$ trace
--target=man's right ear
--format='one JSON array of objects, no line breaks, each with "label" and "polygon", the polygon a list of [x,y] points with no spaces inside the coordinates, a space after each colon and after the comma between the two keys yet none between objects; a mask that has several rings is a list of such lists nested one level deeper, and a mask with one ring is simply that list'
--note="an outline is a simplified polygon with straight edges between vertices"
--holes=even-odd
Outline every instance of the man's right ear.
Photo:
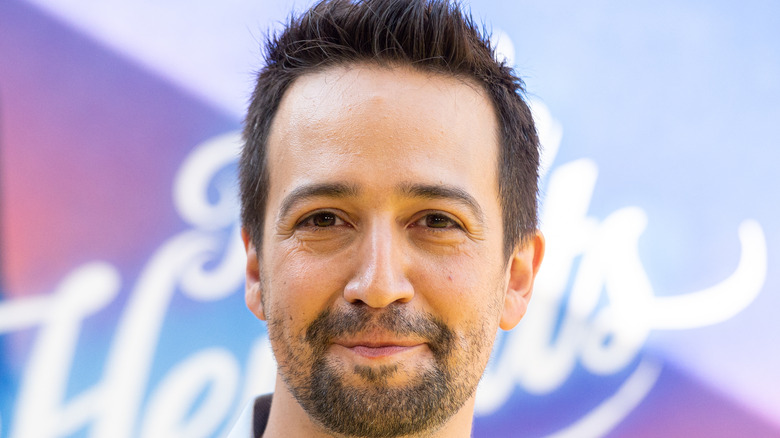
[{"label": "man's right ear", "polygon": [[254,244],[248,231],[242,227],[241,233],[247,258],[246,267],[246,279],[245,302],[250,311],[256,315],[256,317],[262,320],[266,320],[262,300],[262,291],[261,287],[259,263],[256,246]]}]

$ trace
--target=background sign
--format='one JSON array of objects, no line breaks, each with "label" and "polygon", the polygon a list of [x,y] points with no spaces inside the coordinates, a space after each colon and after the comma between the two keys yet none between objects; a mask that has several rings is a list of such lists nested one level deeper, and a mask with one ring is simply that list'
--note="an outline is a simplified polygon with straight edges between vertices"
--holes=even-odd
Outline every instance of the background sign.
[{"label": "background sign", "polygon": [[[494,355],[479,389],[474,437],[531,437],[780,436],[779,268],[780,190],[780,4],[771,1],[507,2],[485,0],[470,3],[475,18],[488,22],[499,51],[525,78],[544,148],[541,220],[549,245],[529,313],[516,330],[499,334]],[[293,2],[6,0],[0,2],[0,438],[109,437],[217,437],[225,435],[245,403],[257,394],[272,391],[275,368],[264,327],[243,305],[243,253],[238,233],[235,170],[240,125],[260,58],[259,42],[289,14]]]}]

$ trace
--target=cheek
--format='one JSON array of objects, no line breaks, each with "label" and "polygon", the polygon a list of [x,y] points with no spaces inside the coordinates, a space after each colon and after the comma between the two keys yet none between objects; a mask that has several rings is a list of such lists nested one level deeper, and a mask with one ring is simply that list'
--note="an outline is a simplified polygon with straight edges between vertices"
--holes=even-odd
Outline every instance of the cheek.
[{"label": "cheek", "polygon": [[281,246],[268,254],[270,262],[267,266],[269,303],[271,315],[277,318],[286,317],[285,325],[299,322],[303,326],[292,329],[298,332],[306,329],[303,325],[311,322],[324,310],[330,307],[343,289],[348,268],[345,264],[345,258],[332,256],[325,258],[303,251],[298,247],[290,245],[289,247]]},{"label": "cheek", "polygon": [[500,286],[502,276],[497,274],[497,266],[483,258],[463,254],[456,257],[447,257],[443,259],[430,259],[421,264],[421,269],[415,273],[414,283],[416,292],[422,296],[433,314],[437,315],[452,327],[471,326],[485,322],[492,324],[500,318],[500,311],[496,305],[503,296]]}]

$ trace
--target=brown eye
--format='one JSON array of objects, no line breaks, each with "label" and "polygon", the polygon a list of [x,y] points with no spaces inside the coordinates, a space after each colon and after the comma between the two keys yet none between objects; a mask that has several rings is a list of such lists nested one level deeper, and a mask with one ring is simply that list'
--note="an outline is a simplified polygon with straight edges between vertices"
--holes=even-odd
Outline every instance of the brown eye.
[{"label": "brown eye", "polygon": [[440,215],[426,215],[426,226],[433,228],[446,228],[452,224],[452,220],[444,216]]},{"label": "brown eye", "polygon": [[335,213],[328,211],[319,211],[307,217],[298,224],[298,227],[319,228],[327,228],[336,226],[345,225],[345,222]]},{"label": "brown eye", "polygon": [[417,223],[420,226],[424,226],[428,228],[435,229],[456,229],[461,228],[454,220],[447,216],[442,214],[433,214],[429,214],[420,219]]},{"label": "brown eye", "polygon": [[312,225],[319,227],[327,227],[335,225],[337,220],[336,216],[332,213],[328,212],[324,212],[322,213],[318,213],[312,216],[311,219]]}]

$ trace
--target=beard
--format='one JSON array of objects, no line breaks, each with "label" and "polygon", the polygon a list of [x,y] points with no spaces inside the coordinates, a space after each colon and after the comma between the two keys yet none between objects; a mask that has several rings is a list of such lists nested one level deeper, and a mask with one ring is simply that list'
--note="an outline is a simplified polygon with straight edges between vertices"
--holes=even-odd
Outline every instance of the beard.
[{"label": "beard", "polygon": [[[277,358],[280,373],[287,387],[308,415],[330,431],[344,436],[389,438],[436,430],[455,414],[474,393],[484,367],[475,365],[486,361],[492,341],[483,326],[461,339],[439,319],[429,314],[411,314],[403,305],[390,305],[379,313],[364,306],[357,306],[338,311],[325,310],[308,326],[303,339],[303,345],[292,346],[288,339],[283,339],[282,321],[269,316],[268,329]],[[433,356],[431,363],[413,370],[399,369],[398,365],[387,365],[376,367],[356,365],[351,371],[365,384],[359,386],[348,384],[345,380],[346,371],[335,361],[328,358],[327,351],[333,339],[352,336],[371,330],[378,330],[400,337],[412,336],[425,340]],[[412,383],[401,386],[390,386],[389,381],[395,374],[414,372],[406,380]]]}]

